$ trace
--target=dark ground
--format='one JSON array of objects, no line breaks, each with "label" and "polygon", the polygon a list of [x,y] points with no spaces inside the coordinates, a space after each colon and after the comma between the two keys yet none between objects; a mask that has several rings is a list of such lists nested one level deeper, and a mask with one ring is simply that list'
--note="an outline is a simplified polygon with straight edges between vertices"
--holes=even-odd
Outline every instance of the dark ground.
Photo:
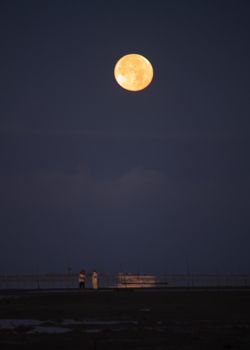
[{"label": "dark ground", "polygon": [[[0,349],[80,349],[107,349],[111,350],[136,349],[194,349],[225,349],[229,350],[238,349],[250,350],[250,290],[226,290],[100,290],[96,292],[90,290],[80,291],[76,290],[60,291],[0,291],[0,319],[29,319],[40,320],[49,327],[55,325],[70,328],[69,333],[57,334],[28,334],[32,327],[20,326],[12,330],[0,328]],[[81,321],[80,323],[65,326],[62,322],[66,319]],[[110,321],[106,323],[102,321]]]}]

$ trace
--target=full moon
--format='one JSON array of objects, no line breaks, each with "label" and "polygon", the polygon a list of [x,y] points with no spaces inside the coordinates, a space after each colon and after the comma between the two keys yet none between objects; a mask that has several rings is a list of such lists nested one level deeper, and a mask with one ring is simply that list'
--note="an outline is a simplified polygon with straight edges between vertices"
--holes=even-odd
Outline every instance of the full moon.
[{"label": "full moon", "polygon": [[127,90],[132,91],[139,91],[145,89],[151,82],[153,78],[153,68],[151,64],[148,59],[141,55],[137,54],[127,54],[119,59],[115,66],[114,71],[114,75],[117,82],[121,87]]}]

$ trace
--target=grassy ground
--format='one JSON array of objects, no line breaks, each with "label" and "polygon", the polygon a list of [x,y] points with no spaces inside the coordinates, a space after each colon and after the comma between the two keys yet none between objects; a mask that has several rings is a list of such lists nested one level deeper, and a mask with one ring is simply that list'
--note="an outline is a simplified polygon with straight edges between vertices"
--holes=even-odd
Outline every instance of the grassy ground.
[{"label": "grassy ground", "polygon": [[[9,294],[3,291],[0,300],[0,319],[26,319],[41,320],[43,325],[64,327],[68,328],[68,333],[56,334],[35,334],[32,326],[21,326],[11,329],[0,328],[0,349],[42,349],[46,348],[71,349],[114,349],[152,349],[156,350],[161,349],[211,349],[215,350],[220,349],[250,349],[250,292],[245,290],[192,291],[186,290],[147,290],[114,290],[84,291],[72,290],[70,291],[53,291],[13,292]],[[66,325],[69,319],[79,322]]]}]

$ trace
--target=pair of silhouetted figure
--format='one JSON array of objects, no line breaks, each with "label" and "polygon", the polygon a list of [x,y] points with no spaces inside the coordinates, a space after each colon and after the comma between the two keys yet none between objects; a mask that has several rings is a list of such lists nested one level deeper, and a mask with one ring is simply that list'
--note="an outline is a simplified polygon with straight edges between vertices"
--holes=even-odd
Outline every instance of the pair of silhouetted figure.
[{"label": "pair of silhouetted figure", "polygon": [[[79,274],[79,278],[78,280],[80,289],[84,289],[85,288],[86,280],[86,274],[85,270],[81,270]],[[98,289],[99,285],[99,277],[97,272],[95,271],[93,271],[91,279],[92,281],[92,288],[94,289]]]}]

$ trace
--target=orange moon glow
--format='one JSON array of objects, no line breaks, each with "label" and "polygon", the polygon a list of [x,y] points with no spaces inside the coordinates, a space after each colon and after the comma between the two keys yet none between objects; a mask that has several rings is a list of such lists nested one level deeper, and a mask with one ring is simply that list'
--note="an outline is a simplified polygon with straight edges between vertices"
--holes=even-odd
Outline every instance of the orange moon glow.
[{"label": "orange moon glow", "polygon": [[137,54],[128,54],[119,59],[115,66],[114,71],[114,75],[117,82],[121,87],[127,90],[132,91],[139,91],[145,89],[151,82],[153,78],[154,73],[153,72],[153,68],[150,62],[144,56]]}]

